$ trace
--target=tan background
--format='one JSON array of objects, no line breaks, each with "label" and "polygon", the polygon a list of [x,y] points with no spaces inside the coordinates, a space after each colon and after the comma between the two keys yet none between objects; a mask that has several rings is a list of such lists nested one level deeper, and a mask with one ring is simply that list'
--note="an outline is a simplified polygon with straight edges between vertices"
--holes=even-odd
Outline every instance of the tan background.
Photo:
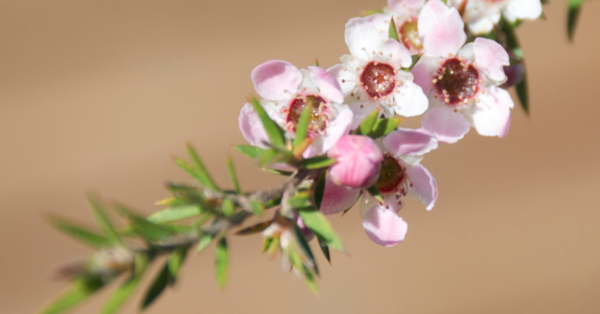
[{"label": "tan background", "polygon": [[[237,129],[237,115],[245,97],[254,91],[248,76],[253,66],[272,58],[286,59],[300,66],[310,65],[317,56],[323,66],[332,66],[347,49],[343,40],[344,23],[363,9],[379,9],[385,2],[360,0],[156,1],[2,0],[0,10],[0,313],[31,313],[66,285],[49,279],[49,271],[61,262],[91,251],[50,228],[41,217],[49,212],[93,223],[83,195],[93,189],[108,198],[121,200],[147,213],[156,209],[151,203],[166,195],[160,182],[189,179],[171,163],[169,155],[184,155],[184,141],[192,141],[201,151],[218,182],[228,185],[223,157],[230,153],[238,163],[243,188],[266,188],[280,179],[258,172],[246,158],[232,151],[228,145],[244,142]],[[600,208],[598,204],[600,171],[598,76],[600,72],[600,1],[586,4],[574,44],[567,44],[565,33],[566,1],[556,1],[546,7],[547,22],[525,23],[519,32],[528,60],[533,110],[530,119],[517,107],[507,139],[482,138],[473,131],[456,145],[445,145],[427,156],[424,163],[437,177],[441,196],[435,210],[427,212],[414,201],[401,213],[410,226],[407,241],[389,250],[375,245],[365,236],[356,209],[343,218],[331,217],[350,250],[351,256],[333,253],[333,267],[322,262],[321,295],[314,297],[299,279],[280,271],[279,263],[259,254],[259,236],[232,239],[231,280],[224,292],[219,291],[213,281],[212,251],[188,258],[177,289],[167,292],[147,313],[436,313],[599,313],[600,303]],[[74,312],[95,313],[107,295],[106,291]],[[136,312],[140,290],[135,301],[129,303],[124,313]]]}]

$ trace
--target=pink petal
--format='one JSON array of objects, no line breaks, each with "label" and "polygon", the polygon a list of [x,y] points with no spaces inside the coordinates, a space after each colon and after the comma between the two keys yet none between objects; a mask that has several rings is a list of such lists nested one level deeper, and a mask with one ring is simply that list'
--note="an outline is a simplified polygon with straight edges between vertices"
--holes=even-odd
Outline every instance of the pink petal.
[{"label": "pink petal", "polygon": [[370,137],[357,135],[345,135],[337,141],[335,145],[328,153],[328,157],[336,159],[336,163],[330,167],[329,173],[333,182],[339,185],[355,188],[363,188],[371,186],[377,181],[381,167],[381,162],[383,159],[383,155],[375,142]]},{"label": "pink petal", "polygon": [[345,34],[345,40],[348,46],[350,53],[355,57],[366,60],[371,60],[371,51],[375,51],[379,49],[382,42],[387,38],[387,34],[381,34],[368,20],[358,17],[350,19],[346,25]]},{"label": "pink petal", "polygon": [[392,17],[388,15],[382,14],[374,14],[366,16],[363,18],[365,19],[372,23],[373,26],[378,30],[380,34],[384,34],[388,35],[389,33],[389,27],[390,21]]},{"label": "pink petal", "polygon": [[326,99],[338,103],[342,103],[344,99],[340,86],[335,78],[323,68],[316,66],[308,66],[311,78],[315,82],[319,89],[319,93]]},{"label": "pink petal", "polygon": [[439,0],[430,0],[423,8],[419,16],[418,23],[419,34],[422,39],[424,49],[426,53],[438,56],[446,57],[450,54],[455,55],[466,41],[466,35],[464,31],[464,24],[461,17],[456,8],[449,8]]},{"label": "pink petal", "polygon": [[410,193],[416,197],[425,205],[427,210],[431,210],[434,206],[437,200],[438,196],[438,191],[436,181],[432,174],[423,166],[419,163],[415,164],[407,170],[408,179],[412,185]]},{"label": "pink petal", "polygon": [[454,143],[463,138],[463,136],[470,130],[470,125],[466,118],[459,112],[454,112],[450,106],[442,105],[442,106],[431,108],[425,114],[421,122],[422,127],[436,135],[438,142],[447,143]]},{"label": "pink petal", "polygon": [[502,83],[506,78],[503,68],[510,64],[508,55],[505,49],[495,41],[479,37],[474,40],[474,51],[477,68],[486,74],[491,80]]},{"label": "pink petal", "polygon": [[394,246],[403,241],[407,232],[407,223],[392,210],[387,209],[381,205],[376,205],[369,210],[363,217],[363,226],[368,236],[373,242],[386,247]]},{"label": "pink petal", "polygon": [[354,117],[352,110],[345,106],[337,115],[335,119],[328,125],[324,139],[322,152],[324,153],[330,150],[337,142],[340,138],[348,133]]},{"label": "pink petal", "polygon": [[349,188],[344,187],[337,185],[331,180],[330,175],[326,179],[325,189],[323,198],[321,202],[320,210],[323,214],[328,215],[339,213],[344,211],[348,209],[354,205],[358,199],[361,189]]},{"label": "pink petal", "polygon": [[353,113],[353,121],[350,127],[351,131],[352,130],[356,129],[362,122],[366,117],[379,107],[377,103],[373,101],[368,101],[364,102],[360,102],[353,104],[349,106]]},{"label": "pink petal", "polygon": [[394,39],[388,39],[382,44],[379,50],[386,58],[391,63],[395,64],[399,64],[406,69],[412,65],[412,58],[410,53],[406,47],[402,44]]},{"label": "pink petal", "polygon": [[383,139],[383,143],[387,151],[397,157],[408,155],[422,155],[438,147],[438,142],[435,136],[430,132],[424,129],[411,129],[399,128],[399,129],[390,133]]},{"label": "pink petal", "polygon": [[403,12],[407,11],[407,9],[417,10],[423,7],[425,0],[388,0],[388,6],[394,11],[399,12]]},{"label": "pink petal", "polygon": [[396,114],[407,117],[417,116],[423,114],[427,109],[429,105],[429,102],[427,97],[420,86],[409,80],[405,80],[400,87],[397,88],[394,94],[395,105],[394,107]]},{"label": "pink petal", "polygon": [[436,57],[428,55],[423,55],[412,69],[411,72],[414,78],[413,82],[419,86],[420,86],[424,94],[428,95],[432,88],[433,88],[432,81],[433,76],[439,67],[437,63],[440,57]]},{"label": "pink petal", "polygon": [[272,60],[263,63],[254,68],[251,74],[251,78],[253,82],[256,92],[264,99],[275,101],[289,99],[297,92],[299,86],[302,81],[302,73],[292,64],[288,62],[279,60]]},{"label": "pink petal", "polygon": [[344,70],[346,64],[338,64],[326,70],[335,78],[339,85],[343,94],[346,95],[351,93],[356,87],[356,83],[354,82],[357,78],[356,74],[350,71]]},{"label": "pink petal", "polygon": [[404,202],[398,197],[397,199],[397,194],[392,193],[388,193],[382,195],[384,199],[384,203],[385,203],[384,207],[387,206],[396,213],[397,213],[403,208],[404,204]]},{"label": "pink petal", "polygon": [[254,146],[265,148],[267,147],[263,144],[268,142],[268,136],[261,122],[252,105],[247,102],[242,108],[238,119],[240,131],[247,142]]},{"label": "pink petal", "polygon": [[495,87],[491,87],[487,89],[485,94],[479,96],[480,101],[477,105],[476,111],[473,113],[472,118],[474,125],[479,134],[487,136],[498,136],[502,138],[506,136],[510,127],[511,115],[511,111],[510,110],[514,105],[509,93],[506,90]]}]

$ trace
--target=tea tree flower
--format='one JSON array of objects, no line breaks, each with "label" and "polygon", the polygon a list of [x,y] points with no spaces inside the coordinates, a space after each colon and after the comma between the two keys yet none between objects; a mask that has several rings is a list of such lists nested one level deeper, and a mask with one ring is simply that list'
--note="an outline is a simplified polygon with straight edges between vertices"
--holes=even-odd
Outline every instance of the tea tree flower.
[{"label": "tea tree flower", "polygon": [[540,0],[448,0],[448,5],[457,8],[464,6],[464,18],[467,23],[469,31],[475,35],[484,34],[492,31],[493,28],[500,20],[502,14],[508,22],[514,23],[518,20],[534,20],[540,17],[542,13],[542,4]]},{"label": "tea tree flower", "polygon": [[[337,81],[325,70],[317,66],[310,66],[306,69],[300,70],[288,62],[273,59],[258,66],[252,71],[251,77],[257,93],[263,98],[261,104],[272,119],[287,131],[289,138],[293,137],[298,122],[302,113],[306,107],[310,108],[309,131],[309,136],[313,138],[312,149],[307,151],[310,155],[325,153],[335,144],[340,137],[347,133],[353,118],[353,112],[343,102],[344,98]],[[251,104],[245,104],[240,112],[239,121],[239,127],[245,139],[252,145],[262,147],[267,140],[266,133]]]},{"label": "tea tree flower", "polygon": [[376,27],[381,34],[388,34],[390,25],[390,19],[393,18],[396,26],[398,35],[401,43],[407,48],[412,55],[419,54],[422,50],[422,44],[419,37],[418,26],[418,15],[426,0],[388,0],[388,6],[383,9],[383,14],[375,14],[365,17],[368,20]]},{"label": "tea tree flower", "polygon": [[346,24],[345,39],[351,54],[340,57],[342,63],[332,67],[328,70],[337,80],[345,97],[345,101],[350,107],[354,113],[354,121],[352,128],[356,127],[365,117],[379,107],[385,117],[392,117],[395,113],[407,117],[421,115],[427,108],[428,104],[427,99],[421,90],[413,82],[413,75],[401,69],[411,67],[412,59],[408,50],[396,40],[388,38],[388,32],[381,33],[369,19],[363,18],[353,18]]},{"label": "tea tree flower", "polygon": [[422,127],[434,133],[440,142],[453,143],[462,138],[473,125],[480,135],[505,137],[510,125],[513,102],[507,91],[498,87],[507,80],[502,66],[509,65],[509,58],[504,48],[494,41],[482,38],[478,38],[463,47],[466,40],[466,35],[463,30],[463,23],[455,8],[449,8],[438,0],[431,0],[424,7],[419,18],[419,27],[425,53],[412,70],[415,80],[429,97],[430,107],[423,118]]},{"label": "tea tree flower", "polygon": [[379,174],[383,157],[382,153],[375,143],[370,137],[355,135],[347,135],[342,137],[328,153],[328,157],[336,159],[337,162],[330,168],[330,176],[332,181],[338,185],[353,188],[362,188],[367,187],[375,183]]}]

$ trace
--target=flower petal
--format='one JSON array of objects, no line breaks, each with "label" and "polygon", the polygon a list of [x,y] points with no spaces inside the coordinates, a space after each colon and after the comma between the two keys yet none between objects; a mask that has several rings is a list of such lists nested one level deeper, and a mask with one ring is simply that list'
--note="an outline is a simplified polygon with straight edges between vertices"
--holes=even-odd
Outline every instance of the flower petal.
[{"label": "flower petal", "polygon": [[436,202],[438,197],[438,193],[437,184],[435,179],[431,173],[422,165],[417,163],[410,167],[407,171],[408,180],[411,182],[412,186],[409,191],[412,195],[417,198],[425,205],[427,210],[431,210],[434,206]]},{"label": "flower petal", "polygon": [[411,73],[413,76],[413,82],[419,86],[420,86],[424,94],[428,95],[432,88],[433,88],[432,79],[434,75],[439,67],[438,62],[441,58],[430,55],[423,55],[419,60],[416,65],[412,68]]},{"label": "flower petal", "polygon": [[394,106],[396,113],[402,116],[407,117],[417,116],[423,114],[427,110],[429,103],[427,96],[424,94],[423,89],[411,80],[405,80],[401,86],[397,88],[394,94],[395,106]]},{"label": "flower petal", "polygon": [[425,0],[388,0],[388,5],[393,11],[400,12],[407,11],[407,9],[417,10],[423,7]]},{"label": "flower petal", "polygon": [[301,71],[295,66],[289,62],[278,60],[272,60],[263,63],[254,68],[251,74],[251,78],[253,82],[256,91],[262,98],[275,101],[289,99],[296,93],[303,77]]},{"label": "flower petal", "polygon": [[423,128],[435,134],[439,142],[446,143],[454,143],[463,138],[463,136],[470,130],[470,125],[466,118],[460,112],[454,112],[452,108],[446,105],[442,105],[437,107],[431,108],[427,111],[421,122]]},{"label": "flower petal", "polygon": [[371,60],[371,52],[379,49],[382,42],[387,39],[387,34],[381,34],[368,20],[358,17],[350,19],[346,25],[345,34],[345,40],[350,52],[354,57],[366,60]]},{"label": "flower petal", "polygon": [[363,217],[363,226],[368,236],[373,242],[386,247],[394,246],[403,241],[407,232],[407,223],[392,210],[387,209],[381,205],[376,205],[369,210]]},{"label": "flower petal", "polygon": [[362,122],[366,117],[379,107],[377,103],[373,101],[369,101],[365,102],[360,102],[353,104],[349,106],[353,112],[354,116],[353,121],[350,127],[351,131],[352,130],[356,129]]},{"label": "flower petal", "polygon": [[472,116],[472,120],[475,127],[479,134],[487,136],[498,136],[502,138],[506,136],[510,127],[511,115],[511,111],[510,110],[514,105],[509,93],[503,89],[495,87],[487,88],[485,94],[480,96],[480,100],[475,111]]},{"label": "flower petal", "polygon": [[246,141],[252,145],[257,147],[266,148],[264,143],[268,143],[268,136],[264,128],[260,119],[254,110],[253,106],[249,103],[247,103],[241,108],[240,114],[238,118],[239,126],[241,132]]},{"label": "flower petal", "polygon": [[328,100],[338,103],[343,103],[343,95],[340,86],[334,76],[333,76],[324,69],[320,67],[316,66],[307,66],[311,77],[318,87],[321,95]]},{"label": "flower petal", "polygon": [[397,157],[408,155],[422,155],[438,147],[438,142],[435,136],[430,132],[424,129],[412,129],[400,128],[384,137],[383,144],[388,152]]},{"label": "flower petal", "polygon": [[337,114],[335,119],[328,125],[321,153],[325,153],[331,149],[343,135],[347,134],[353,121],[354,115],[351,109],[346,106]]},{"label": "flower petal", "polygon": [[349,188],[344,187],[337,185],[331,180],[330,176],[327,176],[326,181],[324,195],[320,206],[320,210],[323,214],[328,215],[339,213],[344,211],[348,209],[354,205],[358,198],[360,194],[361,189]]},{"label": "flower petal", "polygon": [[418,23],[419,34],[422,39],[423,45],[425,52],[433,55],[446,57],[450,54],[455,55],[466,41],[466,35],[464,31],[464,24],[461,17],[456,8],[449,8],[439,0],[430,0],[423,8],[419,16]]},{"label": "flower petal", "polygon": [[473,49],[477,68],[498,84],[502,84],[506,80],[506,76],[503,67],[510,64],[508,55],[505,49],[495,41],[479,37],[474,40]]},{"label": "flower petal", "polygon": [[357,85],[358,78],[355,72],[351,71],[348,71],[345,64],[338,64],[331,67],[327,70],[336,80],[342,91],[343,95],[347,95],[351,93],[356,89]]},{"label": "flower petal", "polygon": [[513,22],[519,19],[529,19],[531,20],[539,18],[542,13],[542,5],[540,0],[509,0],[506,7],[503,12],[508,21]]},{"label": "flower petal", "polygon": [[412,58],[410,53],[406,47],[402,44],[394,39],[388,39],[383,43],[378,51],[384,56],[384,61],[394,64],[400,64],[404,68],[409,68],[412,64]]}]

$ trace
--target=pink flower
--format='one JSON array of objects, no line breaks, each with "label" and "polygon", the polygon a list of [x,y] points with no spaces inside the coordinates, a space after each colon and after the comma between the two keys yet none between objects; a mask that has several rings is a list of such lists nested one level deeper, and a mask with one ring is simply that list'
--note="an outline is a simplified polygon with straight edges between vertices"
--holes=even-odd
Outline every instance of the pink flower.
[{"label": "pink flower", "polygon": [[465,46],[466,36],[463,29],[464,25],[456,9],[448,7],[438,0],[430,0],[423,8],[419,17],[419,29],[425,52],[412,70],[415,80],[429,98],[430,106],[422,120],[422,127],[434,133],[440,142],[453,143],[459,140],[469,131],[471,126],[475,127],[480,135],[505,137],[510,127],[511,111],[514,104],[508,92],[498,87],[507,80],[502,66],[509,65],[509,57],[505,50],[495,41],[479,38]]},{"label": "pink flower", "polygon": [[335,214],[349,209],[358,199],[362,192],[363,198],[360,202],[361,212],[365,212],[363,219],[363,226],[372,240],[381,245],[388,246],[394,245],[403,240],[406,230],[406,223],[397,214],[403,207],[402,197],[410,197],[420,200],[425,206],[427,210],[431,210],[435,205],[438,195],[437,185],[435,179],[429,171],[420,164],[423,154],[437,148],[438,143],[434,135],[427,131],[422,129],[413,130],[400,128],[386,136],[381,143],[384,148],[384,155],[379,177],[375,184],[384,199],[384,203],[378,203],[366,190],[358,188],[347,188],[336,185],[335,181],[328,177],[326,182],[324,196],[319,209],[325,214]]},{"label": "pink flower", "polygon": [[[344,99],[337,81],[325,70],[316,66],[309,66],[307,70],[300,70],[288,62],[277,60],[272,60],[261,64],[252,71],[251,77],[257,92],[262,98],[261,104],[272,119],[287,131],[287,135],[291,138],[295,134],[296,125],[304,109],[308,106],[311,110],[309,124],[309,136],[313,138],[311,154],[322,154],[328,151],[337,141],[342,136],[348,133],[350,125],[353,119],[353,114],[347,105],[342,104]],[[254,146],[263,147],[268,141],[267,135],[260,121],[251,104],[245,104],[240,113],[239,120],[239,127],[245,139]]]},{"label": "pink flower", "polygon": [[376,27],[379,32],[387,34],[389,31],[390,20],[393,16],[397,31],[400,41],[409,51],[413,55],[420,54],[423,48],[419,37],[418,28],[418,15],[426,0],[388,0],[388,6],[383,9],[383,14],[375,14],[365,17],[368,20]]},{"label": "pink flower", "polygon": [[385,117],[392,117],[395,113],[407,117],[420,115],[427,109],[428,103],[427,99],[420,88],[413,82],[413,75],[401,69],[411,66],[412,60],[410,53],[402,44],[393,39],[388,39],[388,31],[382,32],[369,20],[375,18],[353,18],[346,24],[345,39],[351,54],[340,57],[342,63],[332,67],[328,70],[337,80],[345,97],[345,101],[350,107],[354,113],[354,122],[351,129],[356,128],[365,117],[379,107]]},{"label": "pink flower", "polygon": [[470,0],[466,2],[463,0],[448,0],[448,5],[457,8],[466,4],[464,15],[466,21],[470,32],[476,35],[483,34],[490,32],[499,21],[502,14],[509,22],[513,23],[519,20],[533,20],[539,18],[542,12],[542,5],[540,0],[496,0],[492,1],[486,0]]},{"label": "pink flower", "polygon": [[346,135],[341,138],[329,152],[328,157],[336,159],[336,163],[330,167],[329,174],[332,180],[338,185],[354,188],[361,188],[370,186],[376,182],[383,158],[381,151],[370,137],[357,135]]}]

